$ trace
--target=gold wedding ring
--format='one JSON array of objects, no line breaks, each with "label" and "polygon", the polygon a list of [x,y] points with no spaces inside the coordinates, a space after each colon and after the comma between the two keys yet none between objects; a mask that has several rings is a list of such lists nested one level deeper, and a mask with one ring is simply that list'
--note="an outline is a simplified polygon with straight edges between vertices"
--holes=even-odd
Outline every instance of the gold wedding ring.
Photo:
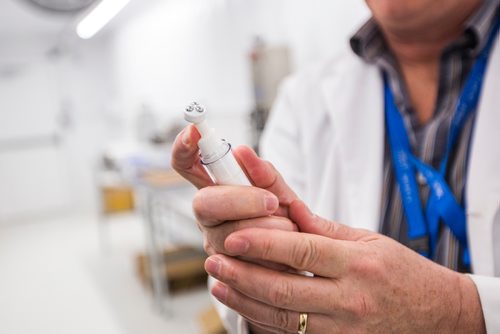
[{"label": "gold wedding ring", "polygon": [[306,334],[307,327],[308,321],[308,314],[306,313],[300,313],[299,318],[298,334]]}]

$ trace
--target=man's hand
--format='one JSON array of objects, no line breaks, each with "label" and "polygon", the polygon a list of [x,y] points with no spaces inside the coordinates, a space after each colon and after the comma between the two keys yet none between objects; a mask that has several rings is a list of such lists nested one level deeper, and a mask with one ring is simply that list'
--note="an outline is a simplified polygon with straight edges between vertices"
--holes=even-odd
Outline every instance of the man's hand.
[{"label": "man's hand", "polygon": [[233,256],[241,256],[284,264],[300,271],[314,272],[315,277],[306,277],[284,272],[278,272],[222,255],[211,256],[205,264],[209,274],[221,281],[214,286],[212,292],[216,298],[248,319],[252,324],[270,332],[297,332],[299,313],[309,313],[308,334],[323,333],[485,333],[485,328],[479,298],[474,284],[467,276],[451,271],[428,260],[400,244],[384,236],[363,230],[354,229],[313,216],[302,202],[296,201],[290,205],[290,217],[304,233],[286,232],[277,230],[247,229],[233,233],[225,240],[225,249]]},{"label": "man's hand", "polygon": [[[201,137],[194,126],[190,125],[178,135],[173,146],[172,161],[173,168],[200,190],[193,201],[193,206],[200,230],[204,233],[204,248],[209,255],[220,253],[227,253],[224,248],[224,243],[227,236],[233,232],[247,228],[279,229],[285,231],[296,231],[298,227],[288,219],[288,207],[297,197],[293,191],[288,187],[281,176],[271,164],[258,158],[252,150],[246,147],[240,147],[234,151],[235,156],[250,180],[256,187],[235,187],[221,186],[213,187],[214,184],[200,163],[197,144]],[[249,260],[265,267],[284,271],[290,269],[286,266],[278,265],[267,261]],[[252,333],[258,334],[267,332],[251,325]]]},{"label": "man's hand", "polygon": [[255,187],[241,186],[215,186],[200,163],[197,144],[200,136],[195,127],[191,125],[182,131],[177,137],[173,147],[172,160],[172,165],[176,171],[193,184],[200,189],[193,200],[193,208],[196,215],[199,227],[204,236],[205,249],[208,254],[225,253],[224,242],[227,236],[231,233],[245,228],[254,227],[269,229],[278,229],[286,231],[297,231],[296,225],[288,219],[288,207],[297,197],[284,181],[281,176],[270,163],[261,159],[249,147],[239,147],[234,152],[236,158]]}]

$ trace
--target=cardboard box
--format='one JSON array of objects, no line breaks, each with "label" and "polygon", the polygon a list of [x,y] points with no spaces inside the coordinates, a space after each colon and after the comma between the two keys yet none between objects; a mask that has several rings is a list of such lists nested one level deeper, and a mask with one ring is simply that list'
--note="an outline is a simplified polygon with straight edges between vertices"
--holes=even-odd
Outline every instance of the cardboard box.
[{"label": "cardboard box", "polygon": [[[187,246],[182,246],[164,250],[162,255],[163,261],[163,276],[170,292],[177,292],[202,286],[206,286],[208,276],[204,268],[204,263],[207,256],[202,250]],[[143,285],[148,288],[152,288],[152,283],[149,257],[145,254],[139,254],[136,259],[136,267],[138,275]]]},{"label": "cardboard box", "polygon": [[102,204],[103,212],[107,214],[114,213],[129,211],[134,210],[134,200],[133,189],[127,186],[108,186],[101,188],[102,194]]},{"label": "cardboard box", "polygon": [[224,328],[223,324],[215,308],[216,307],[212,307],[203,312],[199,315],[198,319],[201,329],[201,334],[227,334],[227,332]]}]

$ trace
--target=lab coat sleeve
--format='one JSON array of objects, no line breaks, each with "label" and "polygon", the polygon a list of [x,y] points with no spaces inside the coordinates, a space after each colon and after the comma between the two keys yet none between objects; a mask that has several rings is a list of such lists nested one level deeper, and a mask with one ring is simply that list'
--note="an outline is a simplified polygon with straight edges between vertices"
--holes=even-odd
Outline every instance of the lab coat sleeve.
[{"label": "lab coat sleeve", "polygon": [[[281,87],[280,92],[274,105],[261,142],[261,156],[273,163],[273,164],[291,187],[300,196],[303,183],[300,177],[301,173],[297,173],[297,169],[300,168],[300,155],[291,155],[290,152],[294,152],[298,150],[299,146],[298,127],[296,115],[294,115],[291,103],[291,92],[293,84],[291,79],[287,79]],[[218,301],[214,299],[214,303],[223,322],[228,334],[249,334],[248,323],[244,318]],[[212,285],[214,280],[210,279]]]},{"label": "lab coat sleeve", "polygon": [[486,326],[487,333],[500,333],[500,278],[496,277],[492,277],[475,275],[470,275],[470,277],[474,282],[477,288],[479,295]]}]

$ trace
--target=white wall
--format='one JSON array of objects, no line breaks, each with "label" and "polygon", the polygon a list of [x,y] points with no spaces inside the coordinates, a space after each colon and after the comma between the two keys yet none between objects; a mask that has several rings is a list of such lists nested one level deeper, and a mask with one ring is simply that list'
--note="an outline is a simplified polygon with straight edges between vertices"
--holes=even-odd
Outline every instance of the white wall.
[{"label": "white wall", "polygon": [[53,215],[65,212],[90,212],[95,210],[95,189],[92,169],[96,158],[108,136],[106,120],[106,112],[112,91],[112,78],[109,62],[108,42],[102,38],[95,39],[86,43],[73,39],[64,44],[58,57],[49,52],[58,41],[57,36],[39,34],[30,36],[12,34],[0,37],[0,68],[18,67],[22,70],[12,78],[0,77],[0,139],[7,140],[58,135],[61,140],[59,145],[52,145],[0,152],[0,223],[43,215]]},{"label": "white wall", "polygon": [[67,52],[57,63],[61,96],[69,118],[68,128],[64,132],[66,154],[70,176],[70,188],[72,199],[72,211],[81,212],[95,212],[97,203],[94,169],[105,143],[113,137],[113,126],[117,126],[114,119],[110,119],[114,90],[114,83],[112,75],[109,42],[106,35],[98,38],[86,41],[76,40],[68,47]]},{"label": "white wall", "polygon": [[3,73],[0,78],[0,221],[17,215],[56,209],[67,206],[68,188],[67,177],[62,181],[60,175],[66,171],[63,165],[61,148],[52,140],[57,130],[56,114],[59,107],[57,86],[54,77],[55,69],[43,54],[43,44],[37,39],[20,38],[14,41],[10,39],[4,41],[3,45],[5,49],[0,53],[0,69]]},{"label": "white wall", "polygon": [[246,115],[252,108],[252,96],[248,55],[254,36],[259,35],[271,44],[286,44],[291,48],[296,69],[300,69],[341,49],[347,42],[347,37],[368,14],[363,0],[349,1],[321,0],[171,0],[155,2],[130,20],[117,31],[113,45],[114,68],[118,86],[118,101],[127,115],[132,118],[141,102],[147,101],[166,118],[180,118],[180,112],[187,103],[196,98],[210,107],[219,126],[232,142],[248,142]]}]

